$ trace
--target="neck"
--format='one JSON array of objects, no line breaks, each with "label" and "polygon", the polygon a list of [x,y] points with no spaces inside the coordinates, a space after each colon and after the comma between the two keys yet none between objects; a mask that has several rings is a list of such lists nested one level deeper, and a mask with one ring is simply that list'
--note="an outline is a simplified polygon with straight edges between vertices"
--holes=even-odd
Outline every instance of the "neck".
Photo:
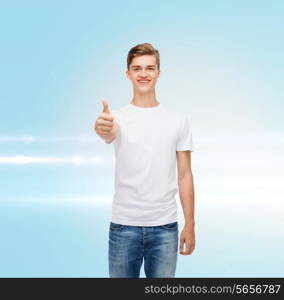
[{"label": "neck", "polygon": [[142,107],[151,107],[156,106],[160,104],[157,100],[156,98],[155,91],[151,91],[148,93],[141,93],[138,91],[134,91],[134,95],[131,101],[131,104]]}]

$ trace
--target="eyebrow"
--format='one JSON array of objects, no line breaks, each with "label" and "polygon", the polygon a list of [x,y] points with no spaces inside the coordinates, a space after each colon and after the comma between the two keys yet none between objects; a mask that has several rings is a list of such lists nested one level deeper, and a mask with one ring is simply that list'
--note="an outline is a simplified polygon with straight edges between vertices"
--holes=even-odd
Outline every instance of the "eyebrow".
[{"label": "eyebrow", "polygon": [[[154,65],[147,65],[147,67],[157,67]],[[140,67],[140,65],[134,65],[131,67]]]}]

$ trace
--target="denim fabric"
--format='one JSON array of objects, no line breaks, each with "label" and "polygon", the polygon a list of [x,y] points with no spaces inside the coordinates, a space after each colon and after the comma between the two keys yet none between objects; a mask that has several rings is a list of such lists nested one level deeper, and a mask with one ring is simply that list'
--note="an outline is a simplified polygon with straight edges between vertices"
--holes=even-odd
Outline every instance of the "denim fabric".
[{"label": "denim fabric", "polygon": [[109,246],[108,250],[109,264],[109,277],[134,277],[139,278],[141,266],[144,258],[144,270],[147,278],[160,277],[174,277],[176,268],[178,248],[178,222],[175,222],[159,226],[138,226],[124,225],[110,222],[109,231]]}]

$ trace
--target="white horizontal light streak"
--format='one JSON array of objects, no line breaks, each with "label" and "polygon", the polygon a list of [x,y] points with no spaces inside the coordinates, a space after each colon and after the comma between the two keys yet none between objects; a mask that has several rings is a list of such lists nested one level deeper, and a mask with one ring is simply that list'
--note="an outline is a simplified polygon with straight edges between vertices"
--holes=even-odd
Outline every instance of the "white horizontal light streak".
[{"label": "white horizontal light streak", "polygon": [[[197,145],[209,144],[228,145],[238,145],[242,146],[246,145],[249,146],[262,144],[265,145],[284,145],[284,133],[280,132],[262,133],[263,134],[255,133],[232,133],[231,135],[219,133],[216,135],[207,135],[199,134],[194,130],[193,135],[194,140]],[[41,142],[76,142],[83,143],[96,142],[101,140],[94,131],[94,134],[90,135],[68,136],[36,136],[25,134],[17,136],[4,135],[0,136],[0,142],[20,142],[24,143]]]},{"label": "white horizontal light streak", "polygon": [[51,163],[58,164],[62,163],[69,164],[77,165],[86,164],[105,164],[110,162],[110,159],[106,157],[96,156],[98,157],[88,157],[88,158],[81,156],[59,157],[40,157],[28,156],[18,155],[16,156],[10,156],[2,157],[0,155],[0,164],[15,164],[19,165],[26,164],[53,164]]},{"label": "white horizontal light streak", "polygon": [[210,136],[206,135],[197,134],[193,132],[194,140],[201,144],[215,144],[226,145],[230,146],[231,145],[250,146],[262,144],[263,145],[284,145],[284,132],[272,132],[268,133],[268,132],[260,134],[258,133],[232,133],[231,135],[222,133],[215,134]]},{"label": "white horizontal light streak", "polygon": [[59,136],[51,137],[53,136],[45,137],[28,135],[12,136],[0,136],[0,142],[10,142],[27,143],[27,144],[35,142],[71,142],[86,143],[95,142],[99,141],[100,138],[94,133],[94,135],[71,136]]},{"label": "white horizontal light streak", "polygon": [[[230,175],[233,171],[235,172],[239,170],[243,175],[247,172],[253,173],[260,170],[269,170],[272,174],[283,175],[284,161],[283,157],[278,154],[268,154],[264,153],[261,155],[254,155],[253,153],[247,154],[245,153],[233,155],[224,153],[219,153],[214,155],[210,154],[210,155],[205,152],[204,155],[199,153],[194,156],[194,152],[192,155],[193,158],[192,163],[192,167],[194,171],[202,172],[200,174],[201,176],[203,172],[208,173],[213,172],[220,175],[222,172],[227,171],[226,175]],[[90,157],[79,155],[75,155],[60,157],[24,155],[12,155],[10,156],[0,156],[0,164],[59,164],[63,163],[68,164],[112,164],[115,159],[114,155],[99,155]]]},{"label": "white horizontal light streak", "polygon": [[284,176],[274,176],[270,177],[269,175],[257,176],[258,175],[247,176],[243,178],[241,173],[233,175],[223,179],[220,175],[216,178],[208,177],[198,177],[198,175],[194,177],[194,181],[198,191],[211,192],[226,193],[230,191],[235,194],[239,194],[243,192],[250,192],[256,194],[262,193],[266,191],[271,191],[269,192],[275,195],[279,195],[283,194],[284,190],[284,186],[283,184],[284,180]]},{"label": "white horizontal light streak", "polygon": [[14,197],[12,201],[19,200],[17,201],[26,202],[42,203],[53,204],[69,203],[92,204],[98,204],[103,205],[107,204],[107,205],[111,204],[113,199],[112,195],[82,195],[78,196],[64,195],[49,196],[45,195],[40,195],[42,196],[30,196],[27,198],[16,198]]}]

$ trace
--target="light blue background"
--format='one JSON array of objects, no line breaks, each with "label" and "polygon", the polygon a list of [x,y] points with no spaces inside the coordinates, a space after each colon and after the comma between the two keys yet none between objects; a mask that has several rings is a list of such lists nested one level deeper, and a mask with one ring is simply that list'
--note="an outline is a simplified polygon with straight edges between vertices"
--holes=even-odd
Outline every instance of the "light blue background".
[{"label": "light blue background", "polygon": [[[178,257],[176,277],[283,277],[284,264],[283,171],[284,163],[283,80],[284,74],[283,1],[273,1],[54,1],[8,1],[0,4],[0,99],[1,103],[0,116],[0,277],[108,277],[107,245],[114,177],[114,146],[105,144],[93,132],[94,122],[102,110],[101,100],[106,99],[113,110],[130,102],[133,88],[125,76],[127,52],[138,43],[149,42],[160,51],[161,59],[161,75],[156,88],[157,99],[164,105],[189,114],[191,120],[195,150],[192,154],[192,167],[195,185],[196,248],[192,255]],[[178,195],[180,231],[184,223]],[[146,277],[142,267],[141,276]]]}]

